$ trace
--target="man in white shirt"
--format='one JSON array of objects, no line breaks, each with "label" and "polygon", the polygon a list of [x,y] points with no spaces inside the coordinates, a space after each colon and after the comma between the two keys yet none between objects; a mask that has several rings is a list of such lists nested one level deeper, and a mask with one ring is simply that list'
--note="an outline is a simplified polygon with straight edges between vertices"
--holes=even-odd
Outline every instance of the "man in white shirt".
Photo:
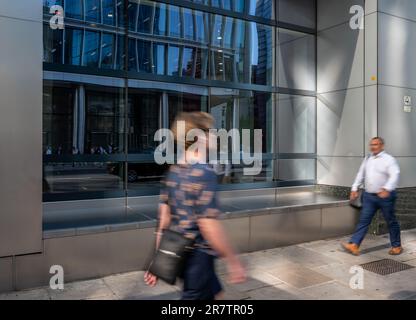
[{"label": "man in white shirt", "polygon": [[363,206],[361,212],[360,219],[355,232],[349,243],[342,244],[343,248],[347,251],[355,255],[359,255],[359,248],[366,234],[374,216],[377,210],[381,210],[389,228],[391,247],[389,255],[400,255],[403,251],[401,245],[400,226],[395,215],[396,189],[398,185],[400,173],[400,169],[395,158],[388,154],[384,150],[385,144],[383,138],[377,137],[371,140],[370,145],[371,154],[366,157],[361,166],[354,182],[350,196],[351,200],[355,200],[359,197],[358,188],[364,183],[365,189],[362,199]]}]

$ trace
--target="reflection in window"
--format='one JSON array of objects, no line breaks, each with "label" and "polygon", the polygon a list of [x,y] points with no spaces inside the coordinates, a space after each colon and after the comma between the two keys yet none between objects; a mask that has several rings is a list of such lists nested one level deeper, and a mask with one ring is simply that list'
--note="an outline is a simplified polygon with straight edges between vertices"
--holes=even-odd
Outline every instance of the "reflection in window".
[{"label": "reflection in window", "polygon": [[[274,17],[274,2],[278,2],[277,1],[271,0],[249,0],[249,14],[255,16],[264,18],[269,19],[273,19]],[[289,0],[293,2],[295,0]],[[312,1],[310,0],[305,0],[308,1]]]},{"label": "reflection in window", "polygon": [[85,0],[85,15],[86,21],[95,22],[100,22],[100,1],[98,0]]},{"label": "reflection in window", "polygon": [[75,90],[68,86],[64,86],[60,87],[51,85],[45,82],[43,90],[43,152],[48,155],[71,154],[73,138],[73,117]]},{"label": "reflection in window", "polygon": [[118,89],[105,88],[101,88],[101,90],[87,89],[86,92],[86,114],[85,153],[90,154],[110,154],[122,152],[123,130],[122,120],[123,116],[120,102],[121,96]]},{"label": "reflection in window", "polygon": [[154,44],[153,47],[153,72],[154,74],[163,75],[165,74],[165,45],[163,44]]},{"label": "reflection in window", "polygon": [[175,94],[171,93],[173,94],[169,94],[168,100],[169,108],[169,125],[171,125],[178,114],[182,112],[206,111],[208,107],[208,96],[203,96],[195,95],[184,93],[179,93]]},{"label": "reflection in window", "polygon": [[62,58],[63,30],[58,29],[54,30],[48,27],[50,25],[44,25],[43,39],[44,43],[44,61],[50,63],[58,63],[58,64],[62,63]]},{"label": "reflection in window", "polygon": [[179,47],[173,46],[169,46],[168,55],[168,62],[169,60],[168,67],[168,75],[173,76],[178,76],[179,74]]},{"label": "reflection in window", "polygon": [[142,40],[138,40],[137,44],[138,58],[139,72],[142,72],[151,73],[151,42]]},{"label": "reflection in window", "polygon": [[129,52],[128,58],[129,56],[128,63],[128,70],[132,70],[137,71],[137,57],[136,44],[136,40],[134,39],[129,39],[128,44],[128,54]]},{"label": "reflection in window", "polygon": [[81,0],[72,0],[70,1],[65,1],[65,16],[69,18],[80,19],[82,20],[83,18],[83,1]]},{"label": "reflection in window", "polygon": [[195,32],[194,23],[193,13],[191,9],[185,9],[187,8],[183,9],[183,13],[184,19],[183,18],[184,24],[184,37],[187,39],[194,39],[194,30]]},{"label": "reflection in window", "polygon": [[65,51],[65,64],[76,65],[81,65],[82,44],[83,32],[82,30],[70,28],[66,28]]},{"label": "reflection in window", "polygon": [[102,46],[101,61],[101,67],[104,68],[113,68],[114,60],[114,41],[115,37],[113,34],[103,33],[102,39],[102,43],[101,48]]},{"label": "reflection in window", "polygon": [[179,7],[173,6],[169,6],[169,35],[173,37],[181,37],[181,30],[182,26],[180,16],[180,11]]},{"label": "reflection in window", "polygon": [[134,31],[136,31],[137,21],[138,2],[130,2],[130,0],[127,7],[128,9],[128,24],[129,30]]},{"label": "reflection in window", "polygon": [[117,38],[117,52],[116,69],[123,70],[125,69],[125,56],[126,58],[125,51],[125,37],[123,36],[118,35]]},{"label": "reflection in window", "polygon": [[194,11],[195,20],[196,32],[196,41],[206,43],[207,41],[206,31],[207,29],[207,14],[202,12],[196,11]]},{"label": "reflection in window", "polygon": [[166,10],[167,5],[165,4],[157,4],[155,8],[154,28],[154,34],[159,35],[166,35],[166,22],[167,24],[166,14],[167,8]]},{"label": "reflection in window", "polygon": [[159,143],[153,139],[156,132],[160,127],[159,121],[160,103],[160,94],[143,91],[137,91],[131,87],[130,91],[128,108],[129,120],[129,153],[153,153]]},{"label": "reflection in window", "polygon": [[195,69],[195,78],[200,79],[206,79],[207,77],[207,72],[208,58],[207,49],[196,48]]},{"label": "reflection in window", "polygon": [[98,32],[86,31],[85,34],[84,50],[83,59],[83,66],[94,67],[98,67],[99,53],[99,49],[100,35]]},{"label": "reflection in window", "polygon": [[115,6],[115,0],[102,0],[103,21],[103,24],[110,25],[115,25],[115,18],[116,16],[115,11],[116,13]]},{"label": "reflection in window", "polygon": [[197,49],[193,48],[189,48],[185,47],[183,50],[182,67],[182,76],[191,77],[193,76],[193,70],[195,51]]},{"label": "reflection in window", "polygon": [[147,33],[151,33],[151,29],[153,13],[153,5],[151,2],[145,1],[141,1],[139,8],[138,22],[138,26],[137,30],[138,32]]}]

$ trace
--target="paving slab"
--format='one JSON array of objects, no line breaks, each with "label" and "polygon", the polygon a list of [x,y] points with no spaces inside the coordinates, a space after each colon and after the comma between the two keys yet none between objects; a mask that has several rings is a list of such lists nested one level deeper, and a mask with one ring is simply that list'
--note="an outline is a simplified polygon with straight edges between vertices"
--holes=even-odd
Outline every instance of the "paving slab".
[{"label": "paving slab", "polygon": [[[416,229],[403,232],[403,244],[405,251],[401,256],[392,256],[388,255],[389,240],[388,235],[378,236],[371,235],[367,236],[362,246],[362,254],[357,257],[346,253],[340,246],[342,242],[348,241],[349,237],[342,237],[305,243],[292,246],[261,251],[240,255],[241,259],[247,270],[247,280],[244,284],[227,284],[227,268],[223,261],[216,260],[216,268],[225,289],[224,299],[237,300],[267,299],[276,300],[297,300],[301,299],[338,300],[397,299],[416,300],[416,268],[411,269],[384,276],[365,270],[363,272],[363,289],[351,289],[350,284],[351,279],[354,275],[353,268],[361,264],[387,258],[406,263],[416,267]],[[70,300],[74,299],[85,300],[176,300],[181,298],[181,282],[172,287],[161,281],[153,288],[149,288],[143,281],[144,271],[136,271],[127,273],[108,276],[100,279],[81,281],[65,284],[64,290],[53,290],[49,288],[37,288],[29,290],[0,294],[0,300],[52,300],[59,299]]]}]

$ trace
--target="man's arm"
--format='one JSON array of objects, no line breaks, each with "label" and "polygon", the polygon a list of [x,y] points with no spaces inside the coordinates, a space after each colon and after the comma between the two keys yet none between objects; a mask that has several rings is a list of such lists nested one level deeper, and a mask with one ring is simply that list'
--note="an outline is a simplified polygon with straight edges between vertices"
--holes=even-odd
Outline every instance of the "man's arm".
[{"label": "man's arm", "polygon": [[365,168],[367,157],[362,163],[359,170],[357,174],[354,182],[352,186],[352,192],[357,192],[359,187],[363,184],[365,176],[364,177],[365,169]]},{"label": "man's arm", "polygon": [[383,187],[383,189],[389,192],[393,191],[397,188],[399,181],[400,174],[400,170],[399,166],[397,162],[393,157],[389,164],[387,170],[389,177],[386,183]]}]

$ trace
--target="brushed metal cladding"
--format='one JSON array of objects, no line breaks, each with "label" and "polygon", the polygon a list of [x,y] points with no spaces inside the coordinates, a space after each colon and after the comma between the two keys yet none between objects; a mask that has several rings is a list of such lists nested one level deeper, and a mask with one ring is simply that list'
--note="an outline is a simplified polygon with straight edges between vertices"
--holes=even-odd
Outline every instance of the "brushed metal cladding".
[{"label": "brushed metal cladding", "polygon": [[[0,224],[0,257],[38,252],[42,249],[42,54],[43,50],[42,33],[42,23],[0,16],[0,40],[2,44],[0,52],[0,105],[1,109],[0,124],[0,201],[1,205]],[[26,2],[34,12],[39,11],[40,17],[42,10],[42,1],[31,0]],[[0,6],[3,14],[8,14],[7,6],[15,6],[17,1],[8,1]]]},{"label": "brushed metal cladding", "polygon": [[0,258],[0,292],[5,292],[14,290],[13,289],[13,264],[12,257],[9,257],[5,258]]},{"label": "brushed metal cladding", "polygon": [[236,252],[240,253],[249,252],[250,223],[250,217],[245,217],[243,218],[229,219],[221,221],[223,225],[227,235],[230,240],[233,247]]},{"label": "brushed metal cladding", "polygon": [[322,224],[320,238],[325,239],[338,236],[341,236],[352,233],[354,230],[359,218],[359,211],[349,206],[344,206],[344,207],[322,208]]},{"label": "brushed metal cladding", "polygon": [[153,246],[154,228],[148,228],[118,232],[109,232],[69,237],[45,239],[45,249],[42,254],[28,255],[16,257],[16,286],[18,290],[45,285],[47,285],[51,276],[49,272],[51,265],[61,265],[64,270],[64,281],[69,282],[84,279],[100,277],[116,273],[128,272],[135,270],[143,270]]}]

